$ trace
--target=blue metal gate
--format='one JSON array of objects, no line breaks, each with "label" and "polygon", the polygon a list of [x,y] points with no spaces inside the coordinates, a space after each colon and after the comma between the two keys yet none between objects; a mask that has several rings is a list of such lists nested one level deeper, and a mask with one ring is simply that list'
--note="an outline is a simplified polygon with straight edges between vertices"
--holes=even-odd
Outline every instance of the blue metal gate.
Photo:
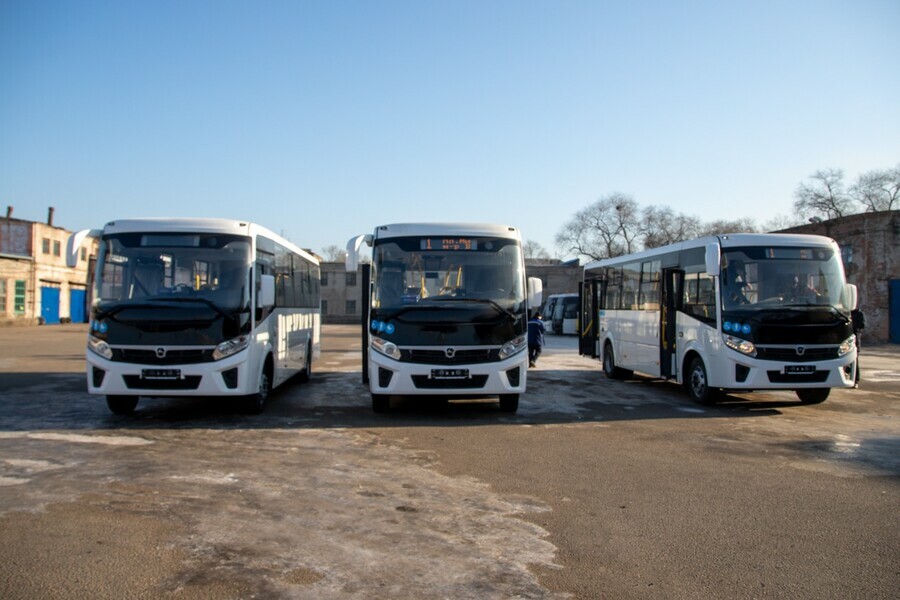
[{"label": "blue metal gate", "polygon": [[85,315],[85,304],[86,292],[82,289],[70,289],[70,314],[71,322],[76,323],[82,323],[86,322]]},{"label": "blue metal gate", "polygon": [[41,314],[46,324],[55,324],[59,322],[60,289],[51,287],[41,287]]}]

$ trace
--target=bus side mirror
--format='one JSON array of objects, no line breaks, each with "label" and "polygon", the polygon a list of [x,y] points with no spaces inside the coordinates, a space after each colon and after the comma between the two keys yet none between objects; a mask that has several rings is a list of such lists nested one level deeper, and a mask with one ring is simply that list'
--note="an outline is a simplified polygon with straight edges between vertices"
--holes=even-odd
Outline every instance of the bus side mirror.
[{"label": "bus side mirror", "polygon": [[527,279],[528,297],[528,307],[535,308],[540,306],[542,302],[542,282],[540,278],[531,277]]},{"label": "bus side mirror", "polygon": [[858,306],[858,287],[854,284],[845,284],[845,294],[848,301],[849,306],[848,307],[850,311],[855,310]]},{"label": "bus side mirror", "polygon": [[258,306],[261,308],[269,308],[275,306],[275,277],[272,275],[268,275],[262,274],[260,281],[260,291],[258,299]]},{"label": "bus side mirror", "polygon": [[712,276],[719,276],[721,268],[721,259],[718,244],[708,244],[706,248],[705,260],[706,274]]},{"label": "bus side mirror", "polygon": [[73,268],[77,267],[79,256],[79,251],[84,240],[89,237],[97,237],[101,234],[101,230],[82,230],[70,235],[67,241],[66,256],[66,264],[69,268]]},{"label": "bus side mirror", "polygon": [[346,247],[345,270],[348,272],[354,272],[358,270],[360,247],[361,249],[363,242],[370,246],[372,245],[373,236],[369,234],[367,235],[359,235],[354,237],[349,240]]}]

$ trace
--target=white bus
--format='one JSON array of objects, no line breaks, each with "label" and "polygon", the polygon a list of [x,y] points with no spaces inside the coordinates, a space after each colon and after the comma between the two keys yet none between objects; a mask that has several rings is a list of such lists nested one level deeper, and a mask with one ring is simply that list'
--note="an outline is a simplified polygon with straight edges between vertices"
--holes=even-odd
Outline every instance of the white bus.
[{"label": "white bus", "polygon": [[823,403],[832,387],[853,387],[856,351],[849,313],[857,304],[857,287],[846,283],[840,250],[833,240],[819,236],[779,234],[731,234],[703,238],[620,257],[593,262],[585,266],[582,293],[581,353],[600,358],[607,377],[627,377],[634,371],[682,383],[693,400],[703,405],[715,402],[721,391],[794,390],[803,404]]},{"label": "white bus", "polygon": [[364,242],[372,247],[371,284],[363,284],[363,372],[371,390],[373,411],[384,412],[390,408],[390,396],[441,396],[446,398],[499,397],[501,410],[514,413],[526,388],[528,308],[540,306],[541,282],[537,278],[526,279],[519,229],[495,224],[442,224],[398,224],[378,226],[373,234],[355,237],[348,244],[347,270],[356,271],[359,251]]},{"label": "white bus", "polygon": [[72,235],[68,247],[69,261],[75,260],[81,242],[88,236],[100,237],[99,254],[93,280],[87,355],[87,383],[90,394],[105,395],[111,411],[120,415],[134,412],[140,396],[246,396],[247,408],[250,413],[261,413],[271,390],[296,374],[300,380],[310,377],[314,357],[320,353],[320,265],[315,257],[257,224],[230,220],[161,218],[120,220],[107,223],[102,230],[83,231]]},{"label": "white bus", "polygon": [[574,335],[578,333],[579,296],[577,293],[556,294],[556,300],[551,317],[551,329],[552,333],[563,335]]}]

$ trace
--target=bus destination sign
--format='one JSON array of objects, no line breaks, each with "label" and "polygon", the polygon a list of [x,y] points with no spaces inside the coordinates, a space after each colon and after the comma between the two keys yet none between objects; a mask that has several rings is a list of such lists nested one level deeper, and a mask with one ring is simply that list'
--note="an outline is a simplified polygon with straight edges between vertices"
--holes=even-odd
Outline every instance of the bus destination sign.
[{"label": "bus destination sign", "polygon": [[420,241],[420,250],[427,250],[462,251],[470,251],[479,249],[477,240],[470,238],[450,237],[452,238],[425,238]]}]

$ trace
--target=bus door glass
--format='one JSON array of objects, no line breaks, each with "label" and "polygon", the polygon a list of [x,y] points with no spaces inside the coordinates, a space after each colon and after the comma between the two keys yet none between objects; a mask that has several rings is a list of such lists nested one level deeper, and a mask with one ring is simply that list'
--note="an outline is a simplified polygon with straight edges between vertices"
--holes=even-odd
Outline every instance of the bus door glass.
[{"label": "bus door glass", "polygon": [[664,269],[663,274],[663,281],[662,298],[660,314],[660,358],[661,376],[665,378],[675,378],[677,374],[677,327],[677,312],[682,309],[684,276],[684,271],[676,269]]}]

